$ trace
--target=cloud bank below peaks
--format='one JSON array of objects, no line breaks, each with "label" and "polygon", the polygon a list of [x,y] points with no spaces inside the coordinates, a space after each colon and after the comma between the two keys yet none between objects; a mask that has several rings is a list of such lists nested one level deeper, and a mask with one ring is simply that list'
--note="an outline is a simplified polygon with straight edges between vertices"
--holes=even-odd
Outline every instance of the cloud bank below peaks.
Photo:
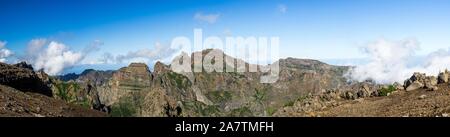
[{"label": "cloud bank below peaks", "polygon": [[5,59],[13,55],[13,52],[5,48],[5,47],[7,43],[8,42],[2,41],[0,41],[0,62],[4,62],[8,61]]},{"label": "cloud bank below peaks", "polygon": [[369,79],[381,84],[391,84],[395,82],[403,83],[403,81],[411,76],[415,72],[427,73],[427,75],[437,75],[441,71],[450,68],[450,48],[446,50],[445,49],[441,49],[426,56],[418,60],[416,55],[416,51],[420,50],[420,43],[415,39],[407,39],[395,41],[384,39],[380,39],[369,43],[362,48],[363,53],[367,56],[369,61],[362,65],[357,65],[345,74],[349,80],[364,81]]},{"label": "cloud bank below peaks", "polygon": [[135,62],[148,63],[158,61],[166,61],[171,59],[174,55],[180,51],[180,49],[173,49],[168,45],[164,45],[158,42],[156,42],[153,49],[146,49],[148,48],[138,50],[136,51],[130,51],[127,53],[114,56],[113,54],[109,53],[104,53],[103,57],[99,60],[100,65],[101,64],[113,64],[128,63]]}]

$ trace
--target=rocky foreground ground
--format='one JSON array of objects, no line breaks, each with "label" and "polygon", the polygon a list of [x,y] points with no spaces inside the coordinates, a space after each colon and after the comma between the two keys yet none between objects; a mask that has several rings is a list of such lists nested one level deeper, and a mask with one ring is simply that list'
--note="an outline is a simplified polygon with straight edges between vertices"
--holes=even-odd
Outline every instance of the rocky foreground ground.
[{"label": "rocky foreground ground", "polygon": [[407,92],[403,90],[401,91],[395,92],[388,96],[380,97],[361,98],[354,100],[346,100],[337,102],[335,106],[322,106],[316,110],[304,111],[295,111],[295,106],[293,107],[285,108],[278,113],[277,116],[284,116],[329,117],[401,117],[447,117],[450,112],[450,90],[448,85],[439,85],[440,90],[436,91],[428,91],[425,89],[421,89]]},{"label": "rocky foreground ground", "polygon": [[314,115],[331,116],[357,116],[355,117],[364,116],[379,116],[410,117],[408,116],[417,117],[447,117],[450,112],[450,91],[448,85],[438,85],[442,90],[434,91],[428,91],[424,89],[421,89],[408,92],[404,91],[400,91],[386,97],[377,97],[358,100],[346,102],[339,106],[321,111],[319,111]]},{"label": "rocky foreground ground", "polygon": [[[394,90],[383,96],[377,95],[364,96],[348,97],[348,92],[336,91],[335,90],[327,91],[319,95],[307,97],[294,103],[292,106],[288,106],[278,111],[275,115],[278,116],[296,116],[329,117],[447,117],[450,113],[450,85],[448,75],[450,74],[446,71],[439,74],[439,77],[427,76],[424,74],[416,73],[409,79],[405,81],[405,85],[394,87]],[[370,86],[362,86],[361,90],[353,90],[363,92],[365,88]],[[343,94],[333,94],[341,92]],[[381,89],[373,90],[375,92]]]},{"label": "rocky foreground ground", "polygon": [[8,86],[0,85],[0,116],[5,117],[99,117],[106,116],[106,113],[90,109],[84,108],[80,106],[69,104],[61,100],[56,99],[37,93],[32,93],[28,92],[26,93],[17,90]]}]

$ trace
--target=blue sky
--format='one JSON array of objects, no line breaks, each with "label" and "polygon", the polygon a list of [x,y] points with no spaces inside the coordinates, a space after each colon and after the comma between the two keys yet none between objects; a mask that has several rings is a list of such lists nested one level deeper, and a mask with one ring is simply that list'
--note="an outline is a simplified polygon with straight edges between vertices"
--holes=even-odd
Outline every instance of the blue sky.
[{"label": "blue sky", "polygon": [[[26,56],[26,50],[29,42],[33,39],[41,38],[62,43],[75,52],[80,52],[96,40],[103,42],[98,51],[92,52],[81,61],[85,63],[98,61],[104,53],[109,53],[115,56],[125,54],[143,49],[153,49],[156,42],[160,43],[164,46],[168,46],[173,38],[179,36],[193,36],[193,28],[199,28],[203,29],[204,36],[224,36],[228,34],[235,36],[280,36],[280,53],[282,57],[310,58],[328,61],[344,59],[357,59],[365,57],[360,48],[369,42],[382,38],[394,40],[400,40],[408,38],[415,38],[421,43],[417,55],[425,55],[438,49],[447,49],[450,45],[450,0],[194,0],[66,0],[1,0],[0,5],[0,41],[6,42],[5,48],[11,50],[15,56]],[[197,13],[203,16],[217,16],[212,23],[195,17]]]}]

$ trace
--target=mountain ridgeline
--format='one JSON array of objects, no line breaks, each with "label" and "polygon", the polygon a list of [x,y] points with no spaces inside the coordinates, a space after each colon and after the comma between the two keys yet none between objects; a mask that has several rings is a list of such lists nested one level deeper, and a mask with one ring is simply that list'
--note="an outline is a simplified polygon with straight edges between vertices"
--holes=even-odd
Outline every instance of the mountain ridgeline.
[{"label": "mountain ridgeline", "polygon": [[[127,67],[122,68],[116,71],[103,71],[87,70],[79,75],[71,74],[59,77],[60,81],[56,82],[56,87],[64,86],[65,100],[76,103],[83,99],[79,104],[83,104],[84,99],[88,101],[88,105],[95,109],[103,111],[108,113],[112,116],[161,116],[178,117],[213,116],[271,116],[278,110],[290,102],[294,101],[300,97],[319,93],[325,89],[337,88],[346,84],[346,80],[342,75],[347,71],[349,67],[341,66],[333,66],[314,60],[289,58],[279,60],[280,69],[278,82],[272,83],[260,83],[260,77],[264,74],[260,72],[194,72],[187,74],[182,74],[171,71],[170,65],[157,62],[154,67],[152,72],[146,64],[138,63],[132,63]],[[203,57],[212,50],[203,50],[202,53]],[[220,52],[226,58],[236,59]],[[57,88],[55,94],[61,95]],[[246,66],[251,65],[246,62]]]},{"label": "mountain ridgeline", "polygon": [[[262,83],[260,78],[267,73],[261,72],[239,72],[187,72],[179,73],[172,71],[172,65],[156,62],[152,70],[144,63],[132,63],[118,70],[110,71],[86,70],[80,74],[69,74],[61,76],[49,76],[42,70],[35,71],[32,66],[24,62],[12,65],[0,63],[0,116],[73,117],[101,117],[105,116],[122,117],[216,117],[224,116],[239,117],[248,117],[255,116],[259,117],[274,116],[289,117],[298,116],[414,116],[447,117],[450,113],[450,106],[448,102],[450,98],[450,72],[446,70],[434,76],[428,76],[423,73],[416,72],[403,83],[379,84],[369,80],[362,82],[357,82],[346,79],[345,75],[351,68],[347,66],[335,66],[326,64],[316,60],[287,58],[278,60],[275,64],[279,64],[279,79],[273,83]],[[217,50],[204,50],[195,53],[201,53],[203,61],[207,55],[223,55],[223,59],[236,61],[243,61],[227,55]],[[188,65],[195,67],[194,53],[189,56],[185,54],[175,57],[174,63],[188,61]],[[266,67],[243,62],[246,67],[255,66],[259,69]],[[233,67],[237,68],[236,62]]]}]

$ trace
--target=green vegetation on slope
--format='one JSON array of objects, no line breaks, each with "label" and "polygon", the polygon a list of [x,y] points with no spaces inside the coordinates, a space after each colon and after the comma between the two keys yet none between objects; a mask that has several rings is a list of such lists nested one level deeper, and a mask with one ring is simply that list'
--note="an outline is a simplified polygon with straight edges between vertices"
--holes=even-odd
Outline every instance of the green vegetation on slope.
[{"label": "green vegetation on slope", "polygon": [[222,116],[220,112],[220,110],[218,106],[216,105],[207,105],[203,103],[196,101],[184,101],[183,104],[185,109],[189,110],[200,115],[201,116]]},{"label": "green vegetation on slope", "polygon": [[187,77],[184,76],[180,74],[178,74],[174,72],[172,72],[168,73],[168,75],[169,79],[174,80],[177,88],[182,89],[187,89],[190,85],[191,87],[191,84]]},{"label": "green vegetation on slope", "polygon": [[78,83],[70,81],[71,82],[63,82],[59,81],[53,84],[56,88],[56,94],[55,92],[56,97],[68,103],[73,103],[71,104],[79,105],[85,108],[90,108],[91,106],[91,104],[89,100],[88,100],[86,96],[77,97],[77,95],[80,95],[82,91],[83,92]]},{"label": "green vegetation on slope", "polygon": [[261,90],[255,89],[255,94],[253,96],[255,99],[255,101],[261,104],[263,104],[263,103],[267,98],[267,89],[263,89]]},{"label": "green vegetation on slope", "polygon": [[219,91],[215,91],[209,92],[207,93],[207,97],[212,101],[218,103],[223,103],[231,100],[232,98],[232,93],[231,95],[230,91],[223,91],[217,90]]},{"label": "green vegetation on slope", "polygon": [[308,96],[304,95],[301,96],[294,100],[287,101],[283,106],[286,107],[292,106],[296,103],[294,102],[300,102],[308,98]]},{"label": "green vegetation on slope", "polygon": [[130,117],[135,116],[136,112],[137,111],[135,106],[132,102],[124,101],[120,101],[119,103],[115,104],[112,106],[110,115],[113,117]]},{"label": "green vegetation on slope", "polygon": [[233,109],[230,114],[231,117],[249,117],[253,116],[253,114],[249,107],[243,106],[245,107],[236,108],[238,109]]},{"label": "green vegetation on slope", "polygon": [[380,96],[386,96],[390,93],[391,93],[396,90],[395,86],[393,85],[389,85],[386,89],[386,87],[381,88],[379,92],[380,92]]},{"label": "green vegetation on slope", "polygon": [[55,84],[56,90],[57,88],[56,96],[65,101],[71,103],[76,101],[76,97],[74,97],[74,93],[78,92],[79,90],[80,89],[78,84],[74,82],[58,82]]}]

